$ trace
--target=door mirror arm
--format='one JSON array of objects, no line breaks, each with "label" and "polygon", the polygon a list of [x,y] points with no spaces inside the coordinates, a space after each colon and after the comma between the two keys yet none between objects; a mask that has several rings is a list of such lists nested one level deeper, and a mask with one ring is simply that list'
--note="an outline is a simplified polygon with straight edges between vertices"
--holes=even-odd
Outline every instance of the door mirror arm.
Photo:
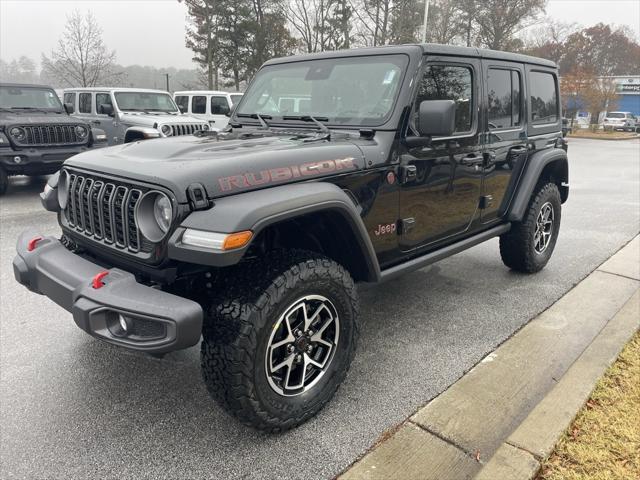
[{"label": "door mirror arm", "polygon": [[405,145],[409,148],[414,148],[427,147],[431,146],[432,142],[432,136],[412,136],[414,135],[405,137],[404,141]]}]

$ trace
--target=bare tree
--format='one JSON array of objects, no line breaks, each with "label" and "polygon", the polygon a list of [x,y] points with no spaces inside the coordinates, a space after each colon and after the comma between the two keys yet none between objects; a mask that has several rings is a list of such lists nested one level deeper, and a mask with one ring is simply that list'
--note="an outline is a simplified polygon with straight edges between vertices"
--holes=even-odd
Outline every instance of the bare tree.
[{"label": "bare tree", "polygon": [[538,15],[544,11],[546,0],[485,0],[479,4],[475,20],[478,27],[477,35],[480,43],[489,48],[499,50],[513,47],[516,33],[531,25]]},{"label": "bare tree", "polygon": [[74,11],[67,19],[64,32],[58,43],[57,49],[51,52],[51,57],[42,54],[42,68],[45,75],[54,78],[63,85],[82,86],[95,86],[101,83],[114,80],[119,75],[114,71],[115,51],[107,49],[102,39],[102,31],[94,17],[89,11],[84,16],[78,11]]}]

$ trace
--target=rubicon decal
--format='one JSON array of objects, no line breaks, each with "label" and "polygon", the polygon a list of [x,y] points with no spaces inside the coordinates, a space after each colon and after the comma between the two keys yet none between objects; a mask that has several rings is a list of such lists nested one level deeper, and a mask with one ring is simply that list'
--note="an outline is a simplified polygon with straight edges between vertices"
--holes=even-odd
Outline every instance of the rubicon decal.
[{"label": "rubicon decal", "polygon": [[301,164],[292,166],[278,167],[257,172],[250,172],[219,178],[218,182],[222,191],[228,191],[266,184],[281,182],[292,179],[321,175],[344,170],[351,170],[356,168],[354,157],[347,157],[340,159],[326,160]]}]

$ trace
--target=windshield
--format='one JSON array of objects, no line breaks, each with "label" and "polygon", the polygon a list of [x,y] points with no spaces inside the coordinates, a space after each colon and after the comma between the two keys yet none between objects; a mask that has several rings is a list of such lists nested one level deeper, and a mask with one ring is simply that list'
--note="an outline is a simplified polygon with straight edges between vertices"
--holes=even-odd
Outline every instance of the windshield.
[{"label": "windshield", "polygon": [[241,94],[231,94],[230,97],[233,105],[237,105],[241,99],[243,95]]},{"label": "windshield", "polygon": [[169,94],[160,93],[138,92],[116,92],[115,97],[118,108],[122,111],[135,111],[158,112],[177,112],[178,108]]},{"label": "windshield", "polygon": [[382,124],[391,113],[394,105],[408,60],[406,55],[378,55],[369,57],[353,57],[312,60],[283,64],[269,65],[259,71],[236,112],[239,116],[255,114],[265,115],[277,120],[287,116],[314,116],[330,124],[375,126]]},{"label": "windshield", "polygon": [[62,111],[62,104],[53,89],[32,87],[22,87],[0,86],[0,107],[11,109],[34,109],[45,110]]},{"label": "windshield", "polygon": [[606,116],[609,118],[624,118],[626,117],[624,113],[614,112],[612,113],[610,113]]}]

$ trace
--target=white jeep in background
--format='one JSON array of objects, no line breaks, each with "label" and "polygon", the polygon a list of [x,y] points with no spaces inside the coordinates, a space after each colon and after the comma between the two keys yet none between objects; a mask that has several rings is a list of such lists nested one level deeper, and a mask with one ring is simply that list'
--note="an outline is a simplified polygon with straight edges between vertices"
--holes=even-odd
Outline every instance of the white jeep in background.
[{"label": "white jeep in background", "polygon": [[630,112],[608,112],[603,121],[603,126],[604,130],[622,130],[634,132],[640,127],[640,123],[637,117]]},{"label": "white jeep in background", "polygon": [[63,95],[64,103],[73,107],[74,116],[83,120],[95,127],[104,130],[108,138],[108,146],[141,140],[192,134],[201,130],[209,130],[209,124],[195,117],[182,114],[168,92],[160,90],[125,88],[108,88],[93,87],[89,88],[66,88]]},{"label": "white jeep in background", "polygon": [[211,130],[221,130],[227,126],[232,108],[238,104],[243,94],[239,92],[231,92],[203,90],[194,90],[192,91],[179,91],[174,93],[174,99],[181,112],[208,122]]}]

